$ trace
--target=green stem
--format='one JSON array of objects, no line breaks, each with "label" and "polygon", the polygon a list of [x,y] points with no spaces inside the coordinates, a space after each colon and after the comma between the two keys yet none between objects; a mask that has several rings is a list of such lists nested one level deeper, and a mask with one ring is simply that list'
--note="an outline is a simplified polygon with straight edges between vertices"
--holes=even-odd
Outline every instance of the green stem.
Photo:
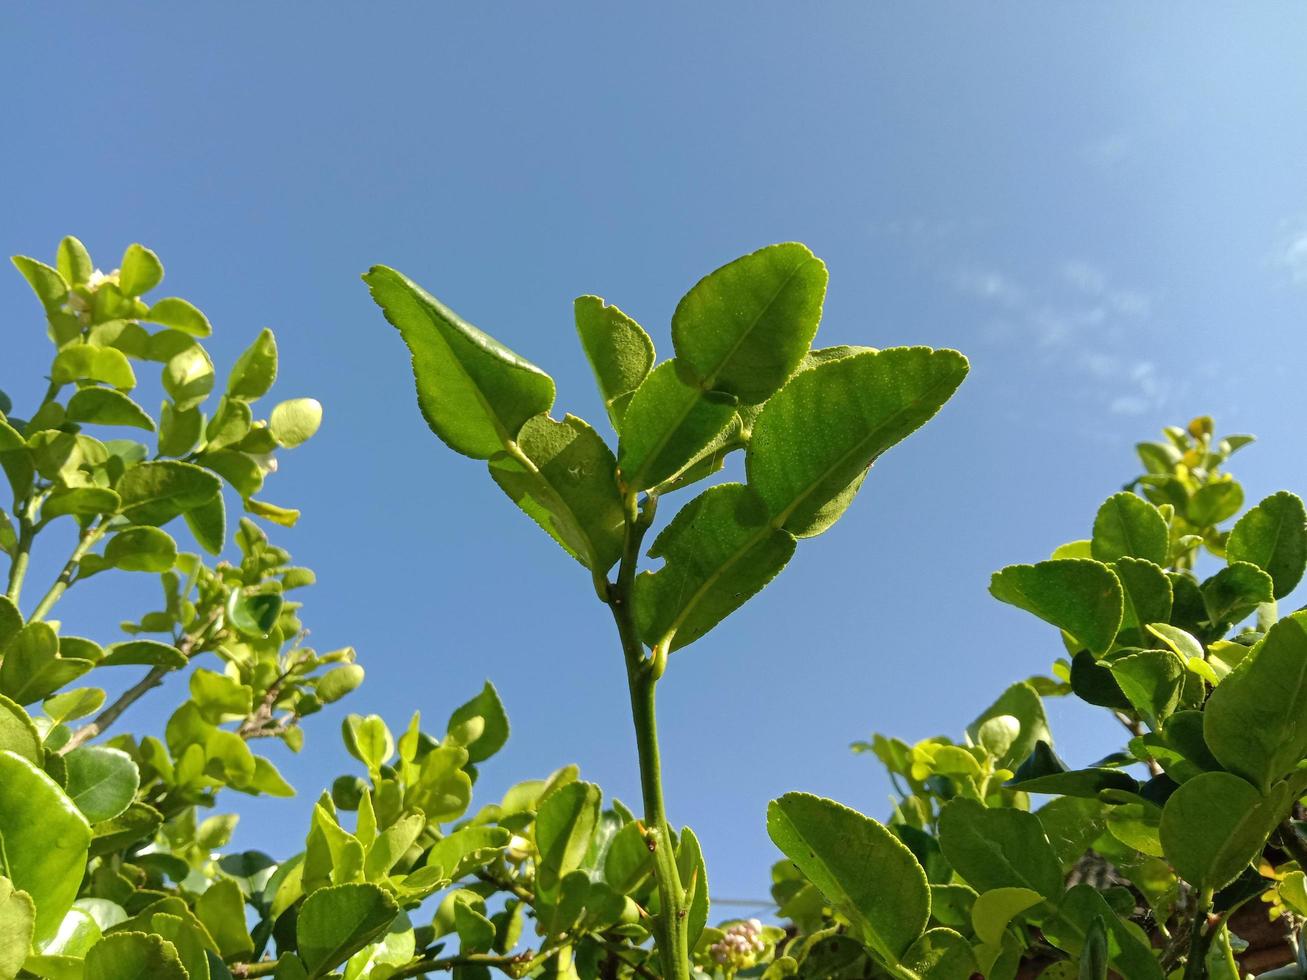
[{"label": "green stem", "polygon": [[29,499],[22,507],[15,507],[19,521],[19,531],[15,554],[12,559],[8,581],[7,596],[16,606],[20,602],[22,588],[30,560],[30,553],[35,535],[34,525],[31,519],[32,503]]},{"label": "green stem", "polygon": [[108,531],[107,520],[83,532],[75,549],[56,580],[39,603],[29,618],[29,622],[36,622],[41,620],[59,600],[72,582],[81,560],[87,553],[104,535]]},{"label": "green stem", "polygon": [[655,926],[656,944],[663,968],[663,980],[691,980],[688,941],[688,910],[672,844],[672,837],[665,810],[656,720],[655,693],[665,654],[646,658],[634,619],[633,588],[641,541],[653,519],[657,496],[648,495],[643,510],[637,506],[634,494],[626,500],[627,515],[625,545],[617,580],[608,590],[608,603],[614,616],[625,658],[639,761],[647,843],[653,853],[660,909]]},{"label": "green stem", "polygon": [[1204,890],[1198,898],[1191,927],[1189,950],[1186,960],[1183,980],[1206,980],[1207,972],[1205,960],[1208,949],[1214,937],[1214,930],[1205,928],[1213,899],[1213,892],[1210,888]]}]

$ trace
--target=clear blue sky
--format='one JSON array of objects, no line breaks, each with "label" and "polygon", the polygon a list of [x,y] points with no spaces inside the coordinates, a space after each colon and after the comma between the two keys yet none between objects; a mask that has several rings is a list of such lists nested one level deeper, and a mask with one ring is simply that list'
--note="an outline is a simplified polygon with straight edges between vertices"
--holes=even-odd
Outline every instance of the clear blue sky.
[{"label": "clear blue sky", "polygon": [[[215,322],[214,353],[223,369],[264,324],[275,328],[284,357],[280,396],[317,395],[328,409],[321,436],[286,459],[267,496],[304,507],[300,527],[276,536],[320,574],[304,615],[320,648],[355,644],[369,677],[348,707],[402,723],[416,706],[437,726],[489,676],[500,687],[515,728],[508,749],[484,768],[478,799],[569,762],[628,802],[638,797],[620,652],[584,573],[504,498],[479,466],[444,449],[419,420],[400,338],[380,320],[357,276],[376,261],[398,266],[559,380],[558,409],[603,418],[569,318],[574,295],[597,292],[639,318],[668,352],[667,320],[681,292],[714,266],[771,241],[801,239],[828,262],[832,276],[821,342],[952,345],[972,357],[972,376],[939,418],[880,463],[849,514],[827,535],[805,543],[782,577],[710,636],[674,657],[660,697],[670,812],[704,839],[714,894],[765,895],[773,852],[763,828],[765,801],[788,789],[815,790],[883,817],[887,782],[846,745],[874,730],[912,738],[956,732],[1008,682],[1045,669],[1060,649],[1053,631],[986,595],[989,573],[1085,535],[1098,502],[1134,474],[1132,443],[1201,411],[1262,439],[1238,464],[1252,499],[1283,486],[1302,492],[1307,387],[1301,381],[1307,290],[1307,7],[1284,3],[1177,6],[1126,4],[669,3],[648,14],[629,4],[238,4],[7,4],[0,12],[0,74],[5,92],[0,249],[49,257],[63,233],[80,235],[106,268],[131,240],[156,248],[168,266],[167,292],[194,300]],[[311,719],[306,754],[277,761],[305,794],[293,801],[243,801],[237,842],[288,854],[299,846],[315,789],[348,768],[334,709]],[[48,357],[37,307],[21,278],[0,276],[3,387],[28,398]],[[152,603],[156,587],[143,576],[124,591],[87,584],[64,608],[67,629],[111,638],[124,596]],[[1063,754],[1082,763],[1114,747],[1112,729],[1060,705],[1053,715]],[[158,728],[170,695],[162,691],[127,719]]]}]

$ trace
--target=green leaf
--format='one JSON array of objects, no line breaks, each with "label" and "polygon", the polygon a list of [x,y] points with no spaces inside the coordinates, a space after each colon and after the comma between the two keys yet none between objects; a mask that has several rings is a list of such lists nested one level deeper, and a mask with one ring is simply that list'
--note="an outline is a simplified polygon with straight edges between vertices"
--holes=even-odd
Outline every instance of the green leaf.
[{"label": "green leaf", "polygon": [[436,842],[428,852],[426,860],[428,866],[440,868],[449,880],[457,880],[494,860],[510,843],[512,836],[511,832],[499,827],[467,826],[457,830]]},{"label": "green leaf", "polygon": [[1235,879],[1263,849],[1268,835],[1283,815],[1276,804],[1288,804],[1281,793],[1275,798],[1264,797],[1254,786],[1238,776],[1224,772],[1204,772],[1186,781],[1168,798],[1162,813],[1160,837],[1164,854],[1179,875],[1196,888],[1220,889]]},{"label": "green leaf", "polygon": [[[43,704],[46,715],[57,724],[87,716],[100,709],[106,699],[105,690],[87,687],[63,691],[46,699]],[[10,745],[3,744],[3,736],[0,734],[0,747],[16,750]],[[35,758],[25,755],[31,761],[38,762]],[[0,731],[4,722],[0,715]],[[0,700],[0,707],[4,707],[4,703]]]},{"label": "green leaf", "polygon": [[164,401],[161,410],[158,440],[158,451],[161,456],[183,456],[190,452],[199,440],[203,425],[203,415],[197,407],[183,411],[176,409],[171,402]]},{"label": "green leaf", "polygon": [[161,375],[162,384],[166,392],[174,401],[176,410],[182,412],[194,409],[206,399],[214,387],[215,375],[212,362],[207,352],[198,344],[189,341],[184,347],[167,359]]},{"label": "green leaf", "polygon": [[1300,612],[1280,620],[1211,694],[1203,714],[1205,740],[1222,766],[1241,776],[1266,793],[1275,781],[1292,771],[1307,754],[1307,613]]},{"label": "green leaf", "polygon": [[67,772],[66,793],[91,824],[112,819],[125,811],[132,801],[139,786],[140,776],[135,762],[122,750],[100,746],[82,746],[64,756]]},{"label": "green leaf", "polygon": [[741,484],[726,484],[711,488],[688,503],[654,541],[648,556],[665,560],[659,571],[640,573],[635,586],[635,614],[642,638],[652,646],[670,641],[669,650],[682,648],[701,636],[767,585],[781,570],[795,551],[795,537],[770,525],[765,509],[751,488]]},{"label": "green leaf", "polygon": [[194,337],[208,337],[212,331],[211,323],[203,313],[187,301],[179,298],[170,297],[158,299],[141,319],[168,327]]},{"label": "green leaf", "polygon": [[310,978],[322,977],[385,932],[398,911],[395,901],[380,888],[372,884],[352,883],[321,888],[310,894],[299,911],[296,927],[298,951]]},{"label": "green leaf", "polygon": [[247,402],[257,400],[269,391],[276,379],[278,368],[278,353],[275,338],[271,330],[264,328],[253,343],[239,356],[229,375],[226,393],[228,398]]},{"label": "green leaf", "polygon": [[92,381],[104,383],[123,391],[131,390],[136,384],[135,374],[126,356],[114,348],[92,346],[80,343],[65,347],[56,355],[51,368],[51,380],[57,384],[67,384],[82,381]]},{"label": "green leaf", "polygon": [[100,487],[77,487],[72,489],[55,491],[46,500],[41,509],[41,520],[51,520],[59,516],[70,515],[81,517],[90,517],[102,514],[111,514],[117,511],[121,504],[120,497],[114,491]]},{"label": "green leaf", "polygon": [[404,856],[422,832],[426,824],[426,817],[421,813],[411,813],[392,824],[379,834],[367,849],[364,868],[367,879],[371,881],[384,881],[391,870]]},{"label": "green leaf", "polygon": [[695,377],[701,390],[721,390],[733,394],[746,404],[760,404],[776,392],[794,371],[806,353],[819,324],[828,276],[824,264],[800,243],[786,243],[766,247],[727,264],[700,280],[679,302],[672,319],[672,335],[678,361]]},{"label": "green leaf", "polygon": [[209,503],[222,489],[218,478],[204,469],[191,463],[173,460],[141,462],[127,471],[117,485],[117,490],[122,500],[122,514],[134,523],[142,525],[161,525],[186,512]]},{"label": "green leaf", "polygon": [[105,652],[105,656],[96,663],[96,667],[137,665],[164,666],[175,668],[185,667],[188,662],[186,656],[174,646],[157,641],[141,639],[137,640],[125,641],[110,645]]},{"label": "green leaf", "polygon": [[342,734],[347,750],[368,768],[370,772],[375,772],[394,755],[394,738],[382,719],[376,715],[362,716],[355,714],[349,714],[342,723]]},{"label": "green leaf", "polygon": [[61,277],[69,284],[84,284],[94,272],[94,265],[88,252],[82,242],[73,236],[65,236],[60,242],[56,254],[56,264]]},{"label": "green leaf", "polygon": [[1057,908],[1057,914],[1046,919],[1040,928],[1052,943],[1075,957],[1080,957],[1091,937],[1096,919],[1104,923],[1108,958],[1118,974],[1131,980],[1162,980],[1163,975],[1155,956],[1138,928],[1121,920],[1112,910],[1103,896],[1090,885],[1082,884],[1069,889]]},{"label": "green leaf", "polygon": [[1124,558],[1142,559],[1159,566],[1167,565],[1169,546],[1169,529],[1160,511],[1152,504],[1132,493],[1120,492],[1108,498],[1100,508],[1094,522],[1091,546],[1093,558],[1105,563]]},{"label": "green leaf", "polygon": [[582,346],[594,372],[598,387],[615,430],[620,431],[622,418],[631,396],[651,370],[655,361],[654,343],[639,324],[616,307],[608,305],[600,297],[588,295],[576,299],[574,305],[575,319]]},{"label": "green leaf", "polygon": [[517,451],[498,454],[488,463],[491,476],[504,492],[580,563],[602,575],[620,558],[624,539],[624,512],[616,481],[616,460],[600,436],[582,420],[569,414],[560,422],[541,414],[523,424],[516,440]]},{"label": "green leaf", "polygon": [[1098,656],[1111,647],[1123,619],[1123,596],[1120,583],[1108,567],[1097,561],[1081,559],[1057,559],[1026,565],[1010,565],[993,575],[989,592],[999,600],[1017,606],[1064,630]]},{"label": "green leaf", "polygon": [[262,592],[249,594],[243,590],[234,590],[229,597],[226,610],[228,622],[244,635],[257,638],[266,638],[276,625],[284,604],[283,596],[276,592]]},{"label": "green leaf", "polygon": [[1171,650],[1141,650],[1118,657],[1114,655],[1108,665],[1121,689],[1134,708],[1151,728],[1158,729],[1178,706],[1187,670],[1184,661]]},{"label": "green leaf", "polygon": [[1051,744],[1052,738],[1042,700],[1037,693],[1028,683],[1020,682],[1006,689],[1000,697],[968,726],[967,731],[973,742],[984,745],[982,734],[986,722],[1005,716],[1016,719],[1019,727],[1017,736],[1010,741],[1005,749],[995,745],[991,750],[996,755],[995,766],[1012,769],[1033,752],[1040,741]]},{"label": "green leaf", "polygon": [[161,573],[172,568],[177,558],[177,544],[170,535],[158,528],[145,526],[126,529],[110,538],[104,549],[104,559],[112,566],[122,570]]},{"label": "green leaf", "polygon": [[57,313],[67,297],[68,285],[57,269],[51,267],[37,260],[23,256],[12,256],[11,261],[27,281],[40,300],[47,313]]},{"label": "green leaf", "polygon": [[1017,789],[1027,793],[1043,793],[1091,799],[1097,799],[1100,792],[1108,789],[1136,793],[1140,790],[1137,780],[1121,770],[1107,767],[1093,767],[1077,770],[1070,770],[1045,741],[1040,741],[1032,754],[1016,771],[1013,779],[1004,784],[1005,788]]},{"label": "green leaf", "polygon": [[488,759],[500,750],[507,741],[510,731],[508,718],[501,700],[494,686],[488,680],[480,693],[454,711],[448,721],[446,743],[464,747],[468,754],[468,761],[474,764]]},{"label": "green leaf", "polygon": [[881,824],[833,801],[802,793],[789,793],[768,804],[767,834],[839,912],[850,920],[862,940],[891,962],[897,962],[924,931],[930,916],[930,894],[925,875],[910,850]]},{"label": "green leaf", "polygon": [[44,622],[32,622],[23,627],[7,645],[0,666],[0,692],[23,706],[42,699],[88,671],[93,666],[89,661],[73,658],[63,658],[58,655],[58,639],[52,627]]},{"label": "green leaf", "polygon": [[1008,808],[988,809],[970,799],[956,798],[944,806],[939,817],[939,839],[944,855],[960,876],[979,891],[1011,887],[1028,888],[1048,899],[1055,900],[1063,891],[1063,881],[1061,867],[1037,816],[1027,812]]},{"label": "green leaf", "polygon": [[10,698],[0,695],[0,750],[9,751],[38,766],[43,765],[43,755],[41,737],[34,723],[26,711],[18,704]]},{"label": "green leaf", "polygon": [[1216,482],[1210,482],[1198,488],[1189,499],[1186,514],[1188,521],[1199,528],[1215,526],[1238,512],[1243,503],[1244,497],[1242,486],[1232,480]]},{"label": "green leaf", "polygon": [[19,975],[32,946],[35,912],[34,902],[27,893],[15,889],[12,882],[0,876],[0,979],[11,980]]},{"label": "green leaf", "polygon": [[127,426],[153,431],[155,427],[152,417],[129,397],[114,389],[97,387],[79,389],[70,399],[66,408],[66,416],[69,421],[93,424]]},{"label": "green leaf", "polygon": [[238,444],[245,438],[252,428],[252,411],[247,403],[224,397],[220,401],[219,406],[205,429],[205,453],[213,453]]},{"label": "green leaf", "polygon": [[17,888],[28,893],[35,904],[35,940],[40,943],[53,936],[76,896],[83,877],[91,834],[87,820],[52,779],[26,759],[9,751],[0,751],[0,840],[4,841],[7,876]]},{"label": "green leaf", "polygon": [[687,914],[687,943],[692,950],[696,947],[706,925],[710,907],[709,884],[701,846],[694,832],[688,827],[683,827],[677,841],[676,858],[679,878],[687,892],[688,903]]},{"label": "green leaf", "polygon": [[801,538],[830,523],[821,517],[824,508],[846,491],[852,482],[882,453],[933,417],[963,381],[968,369],[967,360],[955,351],[915,347],[866,352],[828,361],[798,373],[766,403],[754,427],[746,458],[748,482],[762,497],[774,524]]},{"label": "green leaf", "polygon": [[156,254],[151,250],[139,244],[133,243],[127,247],[122,258],[119,275],[119,287],[126,296],[138,297],[159,285],[164,275],[163,265]]},{"label": "green leaf", "polygon": [[160,936],[137,932],[116,932],[104,937],[89,950],[85,959],[84,980],[188,980],[188,974],[182,964],[175,946]]},{"label": "green leaf", "polygon": [[282,447],[291,448],[298,446],[310,439],[318,430],[321,424],[323,413],[322,404],[313,398],[297,398],[282,402],[275,406],[268,419],[269,428],[273,436]]},{"label": "green leaf", "polygon": [[[934,927],[928,930],[910,947],[903,957],[904,965],[918,975],[933,980],[968,980],[980,971],[970,944],[961,934],[947,928]],[[770,980],[770,974],[764,974],[765,979]]]},{"label": "green leaf", "polygon": [[551,900],[556,899],[561,880],[582,865],[599,818],[601,791],[595,784],[577,781],[565,785],[551,792],[541,800],[535,821],[535,837],[540,856],[537,873],[539,893]]},{"label": "green leaf", "polygon": [[185,521],[192,534],[203,549],[211,555],[218,555],[222,550],[226,537],[226,507],[220,492],[207,502],[187,511],[184,516]]},{"label": "green leaf", "polygon": [[653,870],[653,855],[649,850],[640,823],[633,821],[623,825],[613,837],[604,859],[604,881],[617,891],[626,894],[633,894]]},{"label": "green leaf", "polygon": [[1300,581],[1307,563],[1307,514],[1301,499],[1289,492],[1282,491],[1269,496],[1243,515],[1231,531],[1226,544],[1226,555],[1230,562],[1248,562],[1268,572],[1274,583],[1274,596],[1278,599],[1287,596]]},{"label": "green leaf", "polygon": [[984,943],[999,945],[1011,921],[1022,913],[1040,904],[1044,900],[1042,895],[1028,888],[1016,887],[1005,887],[985,891],[977,897],[972,907],[971,920],[976,937]]},{"label": "green leaf", "polygon": [[220,953],[224,959],[247,956],[254,951],[254,943],[246,927],[245,902],[238,882],[228,879],[215,880],[195,901],[195,914],[216,942]]},{"label": "green leaf", "polygon": [[623,484],[631,491],[642,490],[670,480],[683,470],[731,424],[735,417],[734,398],[716,393],[706,393],[681,378],[679,361],[669,360],[657,366],[645,379],[632,395],[623,415],[618,461]]},{"label": "green leaf", "polygon": [[429,426],[451,449],[473,458],[488,459],[505,448],[527,420],[552,408],[555,390],[552,378],[462,319],[402,274],[383,266],[374,266],[363,278],[388,321],[399,330],[412,355],[419,405]]},{"label": "green leaf", "polygon": [[363,666],[356,664],[346,664],[328,670],[318,679],[314,689],[318,699],[325,704],[335,702],[358,688],[363,681],[365,673]]},{"label": "green leaf", "polygon": [[1123,616],[1121,630],[1138,629],[1151,623],[1164,623],[1169,620],[1173,601],[1172,585],[1164,570],[1155,564],[1146,560],[1124,557],[1111,563],[1110,567],[1120,582],[1123,593]]},{"label": "green leaf", "polygon": [[1251,563],[1235,561],[1220,570],[1201,584],[1203,601],[1212,624],[1237,623],[1255,611],[1260,604],[1272,602],[1274,598],[1274,585],[1270,576],[1264,571]]}]

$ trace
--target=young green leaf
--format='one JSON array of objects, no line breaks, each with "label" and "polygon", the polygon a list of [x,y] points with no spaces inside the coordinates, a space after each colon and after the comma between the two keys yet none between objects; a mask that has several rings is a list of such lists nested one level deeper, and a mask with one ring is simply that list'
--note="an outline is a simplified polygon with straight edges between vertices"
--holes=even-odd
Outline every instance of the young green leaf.
[{"label": "young green leaf", "polygon": [[128,470],[116,486],[121,499],[123,514],[136,524],[159,526],[181,514],[207,503],[220,492],[221,484],[217,477],[198,466],[185,462],[168,460],[141,463]]},{"label": "young green leaf", "polygon": [[302,444],[314,435],[321,425],[323,410],[320,402],[312,398],[298,398],[282,402],[275,406],[267,422],[273,436],[281,446],[292,448]]},{"label": "young green leaf", "polygon": [[479,694],[455,710],[447,722],[447,743],[464,747],[468,753],[468,761],[472,763],[481,762],[491,757],[506,744],[510,730],[508,718],[501,700],[494,686],[488,680]]},{"label": "young green leaf", "polygon": [[138,297],[159,285],[164,275],[163,265],[156,254],[151,250],[139,244],[133,243],[127,247],[122,258],[119,276],[119,287],[126,296]]},{"label": "young green leaf", "polygon": [[630,490],[644,490],[672,479],[694,462],[707,447],[726,430],[735,418],[734,399],[716,393],[708,393],[684,380],[678,360],[668,360],[657,366],[634,392],[625,410],[618,455],[622,482]]},{"label": "young green leaf", "polygon": [[136,386],[135,374],[126,356],[116,349],[104,347],[95,347],[80,343],[65,347],[57,353],[51,368],[51,380],[58,385],[85,381],[101,382],[121,391],[129,391]]},{"label": "young green leaf", "polygon": [[271,330],[265,328],[250,346],[241,354],[230,373],[227,386],[227,397],[246,402],[257,400],[269,391],[276,379],[278,368],[278,354],[275,338]]},{"label": "young green leaf", "polygon": [[925,873],[909,849],[881,824],[831,800],[801,793],[789,793],[768,804],[767,834],[839,912],[850,920],[861,939],[892,963],[896,963],[925,930],[930,918],[931,901]]},{"label": "young green leaf", "polygon": [[488,463],[491,476],[502,490],[572,556],[596,573],[603,574],[620,558],[624,539],[624,512],[616,481],[616,460],[600,436],[582,420],[569,414],[560,422],[542,414],[525,422],[516,438],[516,451],[498,454]]},{"label": "young green leaf", "polygon": [[1095,654],[1100,655],[1109,650],[1123,620],[1123,596],[1121,586],[1111,569],[1097,561],[1082,559],[1056,559],[1029,565],[1008,566],[992,576],[989,592],[996,598],[1025,610],[1064,630]]},{"label": "young green leaf", "polygon": [[819,324],[828,276],[824,264],[800,243],[786,243],[766,247],[727,264],[700,280],[680,301],[673,316],[672,335],[677,357],[703,390],[723,390],[749,405],[761,404],[782,386],[804,357]]},{"label": "young green leaf", "polygon": [[201,338],[209,336],[212,331],[211,323],[202,312],[186,300],[172,297],[158,299],[141,318],[145,321],[162,325],[193,337]]},{"label": "young green leaf", "polygon": [[60,242],[56,254],[56,266],[61,276],[68,284],[79,285],[86,283],[94,271],[94,265],[90,256],[82,242],[73,236],[65,236]]},{"label": "young green leaf", "polygon": [[1282,491],[1269,496],[1243,515],[1231,531],[1226,544],[1226,555],[1230,562],[1248,562],[1266,571],[1273,579],[1275,599],[1286,597],[1300,581],[1307,563],[1307,515],[1302,500],[1292,493]]},{"label": "young green leaf", "polygon": [[968,370],[967,360],[955,351],[914,347],[862,353],[829,361],[798,373],[766,403],[754,427],[746,458],[748,481],[763,499],[774,524],[799,537],[814,533],[823,509],[843,492],[879,455],[932,418],[960,385]]},{"label": "young green leaf", "polygon": [[85,958],[83,980],[190,980],[174,945],[160,936],[137,931],[114,932],[99,940],[88,952]]},{"label": "young green leaf", "polygon": [[560,884],[567,875],[581,866],[599,818],[601,790],[593,784],[579,781],[567,784],[551,792],[541,800],[535,823],[536,846],[540,854],[538,869],[538,887],[541,894],[552,899],[557,897]]},{"label": "young green leaf", "polygon": [[597,384],[614,429],[620,432],[622,419],[631,396],[651,370],[655,361],[654,343],[639,324],[616,307],[608,305],[600,297],[587,295],[576,298],[574,305],[575,320],[582,346],[594,372]]},{"label": "young green leaf", "polygon": [[461,318],[402,274],[383,266],[374,266],[363,278],[388,321],[399,330],[412,355],[419,405],[429,426],[451,449],[473,458],[488,459],[506,448],[529,418],[549,411],[554,401],[554,383],[549,376]]}]

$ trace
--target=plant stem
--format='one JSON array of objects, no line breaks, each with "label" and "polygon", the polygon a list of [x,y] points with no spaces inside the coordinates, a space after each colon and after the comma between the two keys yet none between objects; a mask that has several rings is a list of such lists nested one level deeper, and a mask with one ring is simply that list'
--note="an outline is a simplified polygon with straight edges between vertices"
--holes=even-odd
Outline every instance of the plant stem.
[{"label": "plant stem", "polygon": [[[114,702],[103,710],[90,722],[76,730],[65,745],[59,749],[59,754],[65,754],[103,733],[109,727],[133,704],[152,689],[161,685],[165,676],[174,669],[168,666],[156,665],[140,680],[121,694]],[[196,632],[185,636],[177,645],[178,650],[187,658],[210,637],[214,627],[221,619],[221,607],[214,609],[202,627]]]},{"label": "plant stem", "polygon": [[638,751],[647,842],[654,856],[655,876],[659,892],[660,908],[655,927],[656,946],[662,963],[664,980],[690,980],[688,937],[688,912],[664,805],[655,706],[656,685],[661,674],[664,655],[646,658],[634,619],[633,586],[641,543],[654,515],[657,496],[647,495],[644,508],[638,507],[634,494],[627,496],[625,544],[617,579],[608,589],[608,603],[615,620],[626,663],[632,712]]},{"label": "plant stem", "polygon": [[20,602],[22,588],[30,558],[30,553],[35,534],[33,522],[31,520],[32,504],[30,500],[21,507],[15,507],[19,521],[19,531],[15,554],[12,559],[8,581],[7,596],[16,606]]},{"label": "plant stem", "polygon": [[107,519],[83,532],[75,549],[56,580],[42,599],[29,618],[29,622],[36,622],[41,620],[59,600],[72,582],[81,560],[87,553],[108,531]]},{"label": "plant stem", "polygon": [[1206,980],[1207,972],[1205,960],[1208,949],[1214,937],[1214,930],[1206,928],[1213,898],[1213,892],[1210,888],[1204,890],[1198,898],[1191,927],[1189,950],[1186,960],[1183,980]]}]

